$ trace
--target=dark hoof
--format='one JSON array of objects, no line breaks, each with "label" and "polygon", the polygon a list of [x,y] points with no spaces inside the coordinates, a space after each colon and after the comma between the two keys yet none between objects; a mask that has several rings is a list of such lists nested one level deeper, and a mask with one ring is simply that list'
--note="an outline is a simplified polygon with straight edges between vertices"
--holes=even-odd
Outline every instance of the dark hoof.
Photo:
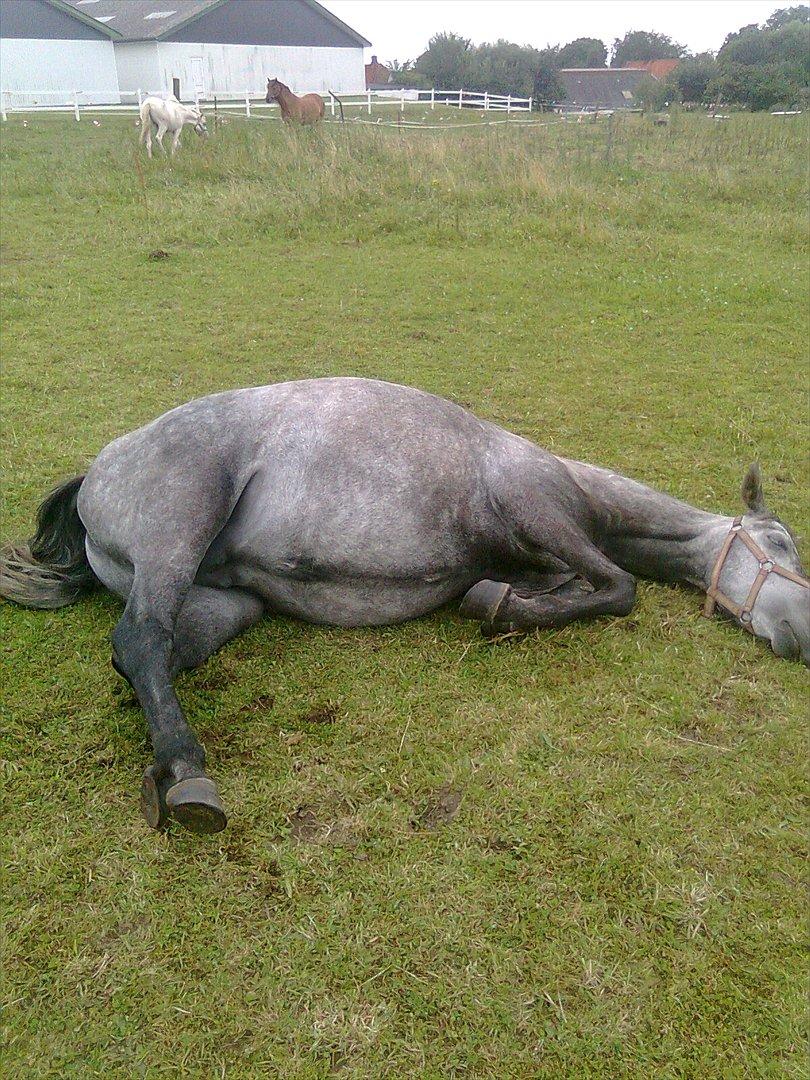
[{"label": "dark hoof", "polygon": [[227,826],[227,818],[220,801],[216,785],[208,777],[194,777],[176,783],[166,792],[166,803],[170,812],[177,821],[186,828],[195,833],[217,833]]},{"label": "dark hoof", "polygon": [[158,783],[155,778],[154,766],[150,766],[143,774],[140,798],[140,807],[144,817],[151,829],[159,830],[165,825],[168,818],[168,811]]},{"label": "dark hoof", "polygon": [[491,625],[504,606],[511,592],[511,587],[508,583],[498,582],[490,580],[482,580],[475,585],[466,593],[461,602],[459,613],[464,617],[481,620],[485,624]]}]

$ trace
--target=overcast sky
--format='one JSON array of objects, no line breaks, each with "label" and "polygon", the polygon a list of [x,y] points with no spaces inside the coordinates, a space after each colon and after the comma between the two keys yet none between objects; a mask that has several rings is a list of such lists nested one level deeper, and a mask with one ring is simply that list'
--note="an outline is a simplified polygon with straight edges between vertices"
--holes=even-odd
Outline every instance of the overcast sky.
[{"label": "overcast sky", "polygon": [[374,52],[382,61],[414,59],[423,52],[431,35],[440,31],[454,31],[477,43],[504,39],[541,48],[549,44],[563,44],[580,36],[601,38],[607,46],[630,30],[652,30],[665,33],[694,52],[719,49],[726,35],[746,24],[764,22],[773,11],[799,1],[789,0],[781,2],[754,0],[324,0],[324,6],[373,43],[366,59]]}]

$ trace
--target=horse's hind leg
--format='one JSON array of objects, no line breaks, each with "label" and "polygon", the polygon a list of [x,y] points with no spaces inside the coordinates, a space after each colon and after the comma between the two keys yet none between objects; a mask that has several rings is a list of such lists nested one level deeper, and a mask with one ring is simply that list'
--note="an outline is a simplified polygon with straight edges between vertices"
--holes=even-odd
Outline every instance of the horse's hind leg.
[{"label": "horse's hind leg", "polygon": [[235,588],[224,589],[195,585],[189,591],[181,609],[174,631],[171,668],[173,673],[199,666],[228,641],[259,621],[264,612],[264,602],[251,594]]},{"label": "horse's hind leg", "polygon": [[[225,827],[226,818],[214,783],[205,774],[205,752],[185,719],[172,684],[177,671],[200,663],[227,640],[261,616],[261,604],[247,594],[236,591],[211,589],[194,585],[197,568],[210,542],[230,512],[222,506],[219,513],[204,514],[197,530],[192,521],[179,519],[162,538],[170,555],[157,562],[154,557],[141,555],[148,547],[138,544],[134,575],[123,615],[113,632],[113,665],[130,682],[145,712],[154,752],[154,764],[144,776],[142,807],[150,825],[160,827],[169,811],[184,825],[196,832],[213,832]],[[185,523],[185,536],[179,529]]]},{"label": "horse's hind leg", "polygon": [[[224,644],[259,620],[264,612],[263,603],[254,596],[236,589],[216,589],[194,585],[189,591],[184,601],[174,628],[169,666],[170,679],[180,671],[199,666]],[[176,763],[160,758],[155,744],[156,760],[145,772],[142,784],[141,809],[152,828],[161,828],[171,813],[193,830],[200,820],[199,794],[202,788],[211,793],[207,777],[203,783],[186,784],[185,794],[179,789],[173,792],[177,773]],[[214,831],[213,826],[219,824],[219,819],[208,802],[205,814],[211,829],[201,827],[199,831]],[[178,725],[175,733],[197,741],[190,728]],[[195,746],[192,756],[199,754]]]},{"label": "horse's hind leg", "polygon": [[163,137],[168,129],[166,125],[158,121],[156,134],[156,138],[161,150],[165,156],[166,152],[163,142]]}]

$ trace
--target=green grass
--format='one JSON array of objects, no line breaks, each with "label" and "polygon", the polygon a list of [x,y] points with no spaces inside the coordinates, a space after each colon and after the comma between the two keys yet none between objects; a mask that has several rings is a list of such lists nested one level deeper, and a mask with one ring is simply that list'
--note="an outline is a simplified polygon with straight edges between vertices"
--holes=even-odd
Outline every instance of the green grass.
[{"label": "green grass", "polygon": [[[490,646],[451,609],[406,626],[349,632],[268,619],[180,682],[180,697],[203,740],[232,821],[214,838],[150,833],[136,810],[139,776],[149,757],[141,714],[109,667],[109,635],[121,608],[109,595],[52,614],[5,607],[5,1075],[32,1077],[711,1077],[803,1076],[804,918],[806,673],[723,622],[702,620],[695,593],[644,583],[634,615]],[[276,380],[338,374],[378,376],[444,394],[556,451],[609,465],[707,508],[736,513],[743,467],[760,458],[774,508],[792,525],[806,528],[806,119],[676,117],[667,130],[637,120],[435,133],[328,127],[323,133],[232,121],[204,144],[188,133],[176,162],[135,160],[132,119],[12,118],[2,129],[5,536],[29,535],[36,506],[49,484],[83,468],[109,439],[200,393]]]}]

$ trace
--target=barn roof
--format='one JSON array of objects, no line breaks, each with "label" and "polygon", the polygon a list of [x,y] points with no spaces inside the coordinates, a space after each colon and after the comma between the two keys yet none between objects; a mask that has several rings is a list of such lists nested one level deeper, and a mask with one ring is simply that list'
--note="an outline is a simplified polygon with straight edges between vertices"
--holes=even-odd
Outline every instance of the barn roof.
[{"label": "barn roof", "polygon": [[680,60],[676,58],[669,58],[646,61],[627,61],[622,65],[626,69],[642,69],[657,79],[662,80],[679,65]]},{"label": "barn roof", "polygon": [[[123,41],[161,40],[207,13],[227,2],[227,0],[49,0],[63,9],[73,9],[75,14],[95,22],[114,32],[114,36]],[[357,46],[369,46],[370,42],[344,23],[315,0],[303,0],[304,4],[313,9],[319,16],[356,40]]]},{"label": "barn roof", "polygon": [[596,68],[590,69],[580,68],[578,69],[562,69],[559,73],[565,92],[565,105],[581,107],[586,106],[608,109],[632,108],[639,106],[635,96],[639,84],[649,77],[645,70],[626,68]]}]

